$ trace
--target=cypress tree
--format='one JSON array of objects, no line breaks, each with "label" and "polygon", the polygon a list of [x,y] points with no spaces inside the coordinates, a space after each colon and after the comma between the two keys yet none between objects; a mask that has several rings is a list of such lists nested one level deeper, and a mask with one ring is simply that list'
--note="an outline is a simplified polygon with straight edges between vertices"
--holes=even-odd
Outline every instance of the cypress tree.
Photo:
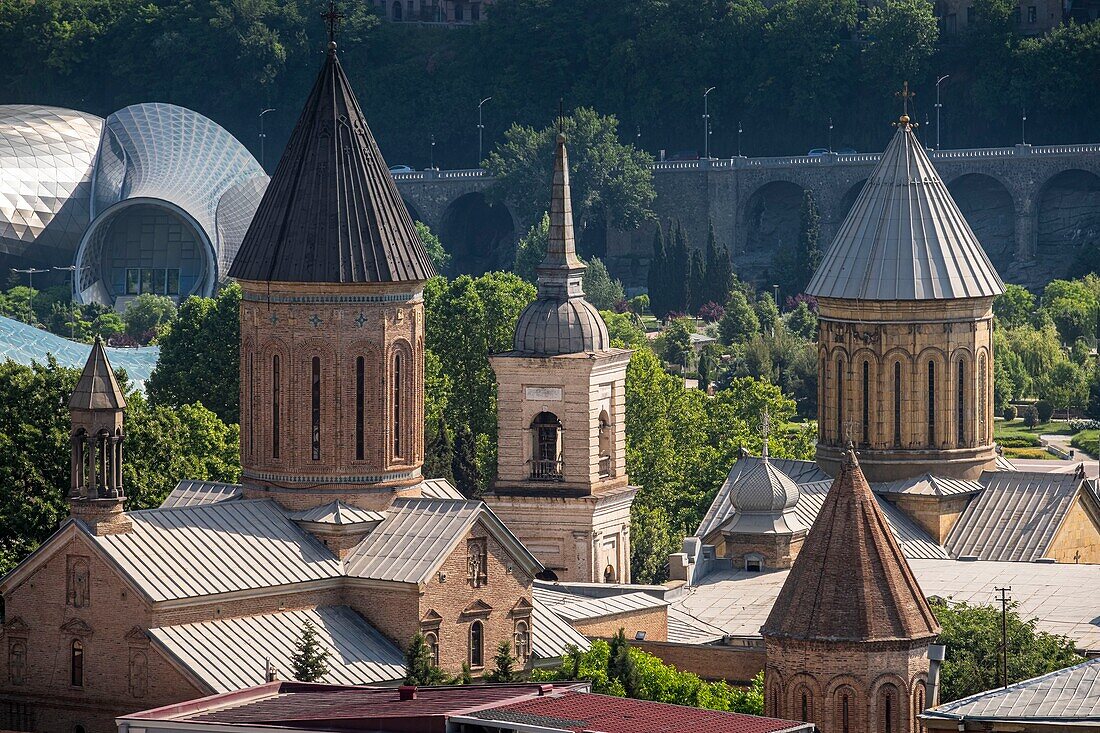
[{"label": "cypress tree", "polygon": [[480,492],[481,475],[477,464],[475,439],[468,425],[464,425],[456,432],[451,469],[455,480],[455,485],[466,497],[476,497]]},{"label": "cypress tree", "polygon": [[701,305],[711,301],[722,306],[728,296],[728,291],[722,292],[714,277],[719,274],[720,266],[718,261],[719,255],[714,231],[713,222],[709,222],[708,233],[705,251],[704,276],[705,281],[704,290],[700,298]]},{"label": "cypress tree", "polygon": [[690,258],[690,272],[688,280],[688,297],[689,313],[693,315],[698,313],[705,300],[706,284],[703,258],[698,250],[692,250]]},{"label": "cypress tree", "polygon": [[494,658],[494,668],[486,676],[486,681],[493,683],[511,683],[518,679],[516,668],[518,661],[512,654],[512,644],[507,640],[501,640]]},{"label": "cypress tree", "polygon": [[679,221],[675,221],[672,239],[673,243],[669,254],[666,269],[668,276],[667,290],[669,299],[667,306],[669,312],[686,313],[689,309],[689,286],[690,268],[689,253],[686,236]]},{"label": "cypress tree", "polygon": [[666,313],[667,295],[665,291],[667,259],[664,232],[659,221],[656,226],[653,247],[653,254],[650,262],[647,281],[651,312],[659,319],[663,319]]},{"label": "cypress tree", "polygon": [[803,199],[800,209],[800,223],[798,256],[795,263],[795,270],[796,274],[792,295],[803,292],[815,273],[821,262],[822,256],[820,245],[820,216],[811,190],[807,189],[804,193]]},{"label": "cypress tree", "polygon": [[454,478],[452,466],[454,452],[451,432],[441,416],[435,423],[435,430],[428,429],[430,436],[426,442],[423,470],[423,475],[427,478],[440,478],[445,479],[454,484]]}]

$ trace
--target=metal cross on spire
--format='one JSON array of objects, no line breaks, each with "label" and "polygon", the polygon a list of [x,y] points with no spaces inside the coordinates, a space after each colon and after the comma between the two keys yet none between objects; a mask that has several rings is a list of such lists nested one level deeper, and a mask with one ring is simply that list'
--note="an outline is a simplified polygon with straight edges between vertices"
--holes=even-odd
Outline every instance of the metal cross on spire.
[{"label": "metal cross on spire", "polygon": [[337,32],[339,22],[346,16],[338,11],[335,0],[329,0],[327,12],[321,13],[321,17],[326,21],[330,45],[334,43]]},{"label": "metal cross on spire", "polygon": [[766,459],[769,455],[769,439],[771,428],[771,424],[769,412],[766,408],[761,420],[762,444],[762,457]]},{"label": "metal cross on spire", "polygon": [[903,100],[903,114],[900,122],[905,123],[909,123],[908,106],[908,101],[916,95],[910,91],[907,79],[903,84],[903,89],[900,91],[895,93],[895,95]]}]

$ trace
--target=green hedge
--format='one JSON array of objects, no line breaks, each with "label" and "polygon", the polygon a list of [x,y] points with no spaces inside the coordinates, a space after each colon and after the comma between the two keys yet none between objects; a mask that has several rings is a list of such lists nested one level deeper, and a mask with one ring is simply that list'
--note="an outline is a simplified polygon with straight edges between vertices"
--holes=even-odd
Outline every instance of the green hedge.
[{"label": "green hedge", "polygon": [[1014,448],[1041,447],[1041,442],[1039,438],[1035,436],[1019,435],[1011,435],[998,438],[997,443],[1003,448]]}]

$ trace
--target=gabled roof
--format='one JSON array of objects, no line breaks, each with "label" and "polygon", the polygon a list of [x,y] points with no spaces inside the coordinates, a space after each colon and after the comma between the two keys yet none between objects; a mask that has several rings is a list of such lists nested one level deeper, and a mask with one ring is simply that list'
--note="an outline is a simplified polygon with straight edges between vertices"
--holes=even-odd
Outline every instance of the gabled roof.
[{"label": "gabled roof", "polygon": [[154,602],[249,590],[340,577],[342,565],[323,545],[288,519],[275,503],[265,500],[224,502],[181,508],[141,510],[126,513],[134,525],[130,532],[92,537],[110,559]]},{"label": "gabled roof", "polygon": [[326,504],[313,507],[289,514],[290,518],[296,522],[342,526],[380,522],[386,517],[384,513],[357,508],[339,500],[335,500]]},{"label": "gabled roof", "polygon": [[601,597],[591,597],[556,591],[548,588],[535,587],[534,592],[535,597],[552,608],[555,613],[570,622],[582,622],[629,613],[667,607],[669,602],[643,592],[633,592]]},{"label": "gabled roof", "polygon": [[908,494],[940,497],[957,496],[978,493],[983,490],[983,485],[979,481],[957,479],[929,474],[925,474],[920,476],[888,482],[873,484],[872,489],[877,494]]},{"label": "gabled roof", "polygon": [[102,339],[97,336],[79,379],[69,401],[69,408],[76,410],[116,410],[125,408],[126,401],[109,362]]},{"label": "gabled roof", "polygon": [[465,500],[465,496],[445,479],[427,479],[418,484],[422,498],[448,499]]},{"label": "gabled roof", "polygon": [[229,277],[257,281],[329,283],[375,283],[425,281],[436,273],[360,109],[332,45],[282,157],[230,269]]},{"label": "gabled roof", "polygon": [[184,480],[180,481],[159,507],[163,509],[196,506],[243,498],[243,491],[241,485],[207,481],[191,480]]},{"label": "gabled roof", "polygon": [[418,498],[414,499],[397,499],[386,513],[386,518],[361,541],[344,560],[346,574],[351,577],[405,583],[425,583],[478,521],[504,546],[514,560],[526,571],[533,575],[542,570],[542,566],[482,501]]},{"label": "gabled roof", "polygon": [[980,479],[985,488],[966,508],[952,528],[943,544],[954,557],[975,556],[983,560],[1028,562],[1043,558],[1079,494],[1083,501],[1089,501],[1088,492],[1081,492],[1083,480],[1071,474],[1028,472],[985,472]]},{"label": "gabled roof", "polygon": [[932,638],[940,629],[924,596],[867,483],[851,447],[830,490],[761,632],[772,637],[830,641],[909,641]]},{"label": "gabled roof", "polygon": [[817,298],[876,300],[917,300],[990,297],[1003,293],[1003,283],[914,133],[907,117],[903,117],[893,138],[850,211],[805,292]]},{"label": "gabled roof", "polygon": [[[179,665],[214,692],[226,692],[264,683],[268,659],[281,676],[291,677],[291,660],[306,621],[310,621],[317,630],[318,639],[327,652],[328,672],[320,681],[332,684],[366,684],[401,680],[405,673],[402,652],[349,607],[334,606],[225,619],[150,629],[149,636]],[[232,650],[232,653],[212,654],[213,649]]]},{"label": "gabled roof", "polygon": [[1050,726],[1050,730],[1057,730],[1058,724],[1076,723],[1082,725],[1088,722],[1100,728],[1100,656],[1075,665],[1001,688],[975,694],[925,711],[921,717],[938,719],[1016,723],[1025,726]]},{"label": "gabled roof", "polygon": [[565,656],[571,646],[585,651],[591,647],[590,641],[576,630],[563,618],[554,612],[553,607],[541,601],[536,592],[533,597],[531,621],[533,630],[532,639],[532,656],[541,659],[559,659]]}]

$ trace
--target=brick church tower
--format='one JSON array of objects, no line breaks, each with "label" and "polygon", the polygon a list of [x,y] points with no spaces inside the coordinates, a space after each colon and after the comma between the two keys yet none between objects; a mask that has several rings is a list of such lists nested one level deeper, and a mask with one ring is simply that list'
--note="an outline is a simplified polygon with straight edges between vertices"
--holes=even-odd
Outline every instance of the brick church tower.
[{"label": "brick church tower", "polygon": [[631,351],[611,347],[607,328],[597,310],[583,298],[582,279],[586,267],[575,251],[565,136],[559,133],[554,165],[548,251],[538,270],[538,298],[519,316],[512,351],[490,357],[498,384],[498,477],[491,492],[483,498],[498,516],[560,581],[629,583],[630,579],[630,508],[637,488],[629,485],[625,461],[625,374]]},{"label": "brick church tower", "polygon": [[241,479],[248,497],[270,497],[293,511],[338,500],[367,509],[381,509],[420,483],[423,457],[424,282],[436,274],[358,105],[337,56],[335,42],[330,42],[327,58],[228,275],[241,284]]},{"label": "brick church tower", "polygon": [[853,447],[849,446],[834,482],[761,631],[766,644],[765,707],[769,716],[813,722],[822,733],[914,733],[920,729],[916,716],[925,708],[929,645],[939,633],[939,626],[866,481]]},{"label": "brick church tower", "polygon": [[996,463],[993,435],[993,299],[1004,291],[1001,280],[914,133],[915,124],[903,114],[894,137],[849,213],[806,291],[817,299],[819,314],[819,403],[817,461],[826,472],[836,476],[848,438],[857,444],[867,479],[877,483],[930,473],[973,480]]}]

